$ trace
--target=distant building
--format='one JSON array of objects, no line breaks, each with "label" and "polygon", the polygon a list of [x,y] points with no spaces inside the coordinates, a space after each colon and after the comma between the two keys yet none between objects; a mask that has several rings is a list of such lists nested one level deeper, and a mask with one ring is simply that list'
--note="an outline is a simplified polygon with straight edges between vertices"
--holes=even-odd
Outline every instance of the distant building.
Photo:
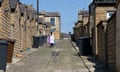
[{"label": "distant building", "polygon": [[[40,11],[39,17],[42,18],[43,22],[42,20],[43,27],[46,26],[44,27],[49,26],[50,27],[50,31],[49,32],[53,32],[55,36],[56,39],[60,39],[61,28],[61,24],[60,15],[58,12],[48,12],[42,11],[41,13]],[[47,35],[45,31],[44,33],[45,30],[44,29],[42,33],[44,34],[42,35]],[[48,31],[46,32],[48,33]]]},{"label": "distant building", "polygon": [[81,31],[82,23],[78,22],[80,23],[75,23],[75,26],[73,28],[73,32],[75,41],[81,36],[83,35]]},{"label": "distant building", "polygon": [[78,17],[78,21],[83,21],[83,25],[86,25],[88,22],[89,15],[89,11],[87,10],[81,10],[80,12],[79,10]]},{"label": "distant building", "polygon": [[88,25],[89,26],[88,22],[89,14],[88,10],[82,10],[78,12],[78,21],[76,22],[74,28],[73,26],[73,31],[75,39],[79,39],[77,38],[84,36],[88,36],[89,35],[89,31],[88,27],[89,29]]}]

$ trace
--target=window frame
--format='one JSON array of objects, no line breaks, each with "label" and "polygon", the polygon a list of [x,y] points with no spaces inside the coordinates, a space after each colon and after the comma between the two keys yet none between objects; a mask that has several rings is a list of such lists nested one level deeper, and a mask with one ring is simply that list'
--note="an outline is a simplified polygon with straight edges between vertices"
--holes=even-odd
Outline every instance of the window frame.
[{"label": "window frame", "polygon": [[50,22],[51,26],[55,26],[55,17],[51,17],[50,20]]}]

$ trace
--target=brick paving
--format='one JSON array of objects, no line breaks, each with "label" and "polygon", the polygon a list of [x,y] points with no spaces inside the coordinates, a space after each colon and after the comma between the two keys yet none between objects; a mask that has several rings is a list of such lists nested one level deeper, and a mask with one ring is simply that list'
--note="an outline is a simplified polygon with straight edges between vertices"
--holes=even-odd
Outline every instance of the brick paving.
[{"label": "brick paving", "polygon": [[[95,70],[94,65],[95,67],[95,63],[88,60],[89,57],[82,56],[82,58],[81,58],[77,55],[77,51],[73,48],[71,42],[70,44],[70,40],[59,40],[54,48],[50,48],[46,45],[42,46],[44,47],[39,48],[28,56],[20,61],[14,64],[12,64],[7,68],[7,72],[104,72],[100,67],[99,70]],[[85,64],[83,63],[85,62]],[[83,61],[84,59],[84,62]]]}]

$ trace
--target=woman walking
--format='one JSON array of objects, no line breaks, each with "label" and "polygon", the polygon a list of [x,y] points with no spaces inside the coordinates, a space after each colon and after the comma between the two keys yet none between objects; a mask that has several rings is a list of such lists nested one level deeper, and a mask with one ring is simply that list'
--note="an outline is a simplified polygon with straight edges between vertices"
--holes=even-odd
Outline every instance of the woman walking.
[{"label": "woman walking", "polygon": [[50,34],[48,34],[47,39],[47,45],[50,46]]},{"label": "woman walking", "polygon": [[51,31],[50,38],[50,47],[53,47],[55,43],[55,39],[53,33]]}]

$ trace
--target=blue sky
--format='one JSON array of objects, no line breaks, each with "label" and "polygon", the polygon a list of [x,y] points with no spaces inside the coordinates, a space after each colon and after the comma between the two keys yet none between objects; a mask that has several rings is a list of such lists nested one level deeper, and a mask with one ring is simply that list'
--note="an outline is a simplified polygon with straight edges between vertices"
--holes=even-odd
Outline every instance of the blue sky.
[{"label": "blue sky", "polygon": [[[61,16],[61,32],[66,32],[67,34],[70,30],[71,32],[74,30],[72,29],[74,25],[78,18],[77,14],[78,16],[78,11],[84,9],[82,8],[87,9],[88,9],[88,7],[89,3],[93,0],[39,0],[40,2],[39,9],[40,7],[39,11],[40,11],[44,10],[50,12],[60,12]],[[23,3],[28,4],[32,4],[35,9],[36,9],[36,5],[37,7],[36,2],[38,0],[19,0]]]}]

